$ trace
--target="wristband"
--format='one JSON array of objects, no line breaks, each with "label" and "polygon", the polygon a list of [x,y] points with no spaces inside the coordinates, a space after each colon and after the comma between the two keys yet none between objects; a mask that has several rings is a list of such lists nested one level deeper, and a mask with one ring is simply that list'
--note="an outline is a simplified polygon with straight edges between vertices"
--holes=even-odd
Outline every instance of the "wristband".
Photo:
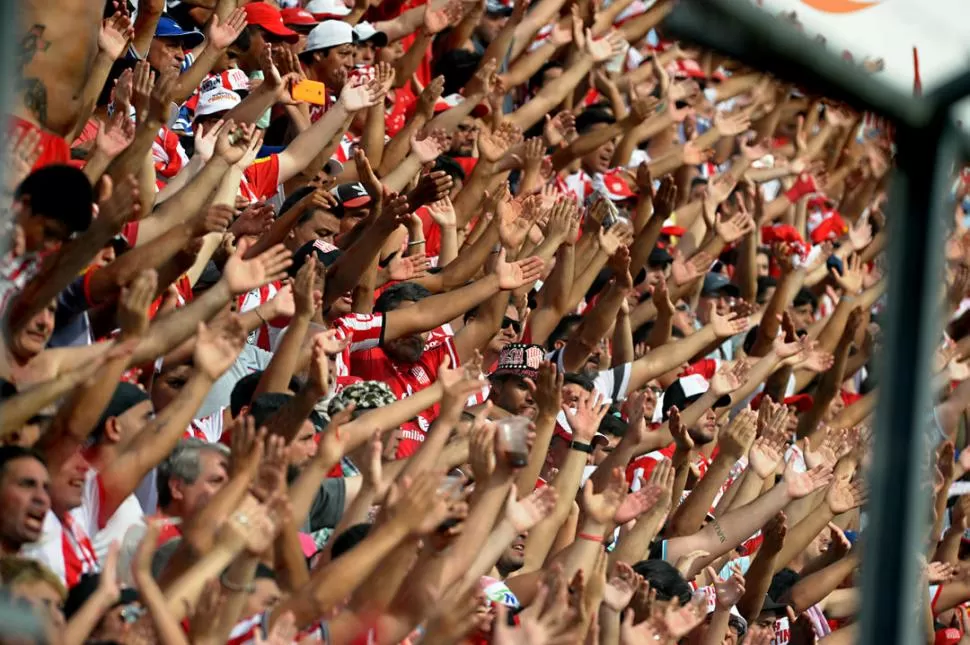
[{"label": "wristband", "polygon": [[228,580],[226,572],[223,572],[220,576],[219,580],[221,585],[230,592],[240,593],[242,592],[251,593],[256,589],[252,584],[246,585],[238,585],[233,583]]},{"label": "wristband", "polygon": [[580,442],[575,440],[570,443],[570,449],[589,454],[593,454],[593,448],[592,444]]},{"label": "wristband", "polygon": [[793,185],[785,194],[791,203],[796,203],[802,198],[819,190],[814,177],[806,173],[799,176]]},{"label": "wristband", "polygon": [[581,539],[593,542],[599,543],[603,543],[603,536],[599,535],[584,533],[577,533],[577,539]]}]

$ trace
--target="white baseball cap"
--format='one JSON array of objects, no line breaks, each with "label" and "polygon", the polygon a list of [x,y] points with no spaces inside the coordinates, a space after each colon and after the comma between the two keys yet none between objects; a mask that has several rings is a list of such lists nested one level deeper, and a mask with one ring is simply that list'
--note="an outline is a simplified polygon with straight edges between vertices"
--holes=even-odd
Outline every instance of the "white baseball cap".
[{"label": "white baseball cap", "polygon": [[322,22],[309,32],[303,54],[315,51],[354,43],[354,31],[350,25],[342,21],[336,20],[327,20]]},{"label": "white baseball cap", "polygon": [[305,9],[319,20],[331,17],[341,17],[351,14],[351,9],[341,0],[310,0]]},{"label": "white baseball cap", "polygon": [[363,43],[373,41],[375,46],[380,47],[385,47],[388,43],[388,37],[386,33],[379,31],[369,22],[364,21],[357,24],[353,29],[356,36],[357,36],[358,42]]},{"label": "white baseball cap", "polygon": [[195,112],[196,118],[222,112],[226,112],[232,109],[241,103],[241,99],[238,93],[220,86],[217,86],[205,91],[200,94],[198,103]]}]

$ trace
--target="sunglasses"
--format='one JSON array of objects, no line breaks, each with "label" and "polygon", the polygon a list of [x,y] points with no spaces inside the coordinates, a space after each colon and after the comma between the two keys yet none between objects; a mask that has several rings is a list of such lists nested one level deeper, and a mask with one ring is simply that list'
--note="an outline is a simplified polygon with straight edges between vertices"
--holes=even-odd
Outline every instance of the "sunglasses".
[{"label": "sunglasses", "polygon": [[510,327],[518,335],[521,331],[521,322],[510,318],[506,316],[502,318],[501,329],[505,329]]}]

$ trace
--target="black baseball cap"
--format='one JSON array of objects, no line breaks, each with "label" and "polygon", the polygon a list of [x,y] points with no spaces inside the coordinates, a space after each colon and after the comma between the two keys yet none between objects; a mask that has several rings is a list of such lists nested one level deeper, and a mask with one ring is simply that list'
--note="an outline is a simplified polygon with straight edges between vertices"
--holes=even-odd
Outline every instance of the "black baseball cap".
[{"label": "black baseball cap", "polygon": [[289,267],[288,272],[291,276],[295,276],[307,260],[314,254],[325,268],[334,264],[344,251],[321,240],[315,240],[305,244],[294,253],[291,266]]},{"label": "black baseball cap", "polygon": [[[691,374],[679,378],[664,391],[661,406],[663,419],[667,420],[669,416],[669,410],[675,406],[681,411],[685,410],[689,405],[701,397],[709,388],[708,380],[698,374]],[[714,407],[728,407],[731,403],[731,397],[726,395],[721,397],[715,402]]]},{"label": "black baseball cap", "polygon": [[119,382],[112,397],[100,418],[91,438],[96,443],[103,435],[105,425],[110,418],[120,416],[130,409],[143,402],[150,400],[149,395],[142,389],[130,383],[124,382]]}]

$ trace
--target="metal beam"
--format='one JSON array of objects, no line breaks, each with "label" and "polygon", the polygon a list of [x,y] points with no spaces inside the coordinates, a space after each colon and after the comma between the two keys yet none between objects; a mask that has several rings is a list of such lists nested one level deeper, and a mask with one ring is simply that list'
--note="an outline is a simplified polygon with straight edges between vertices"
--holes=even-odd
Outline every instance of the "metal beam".
[{"label": "metal beam", "polygon": [[822,95],[846,102],[862,110],[871,111],[891,119],[901,126],[922,127],[929,122],[934,111],[927,102],[895,89],[831,52],[790,25],[747,3],[736,0],[679,0],[663,24],[664,30],[672,36],[690,41],[732,57],[756,69],[772,73],[785,80],[795,82]]},{"label": "metal beam", "polygon": [[921,129],[898,128],[896,134],[898,171],[894,177],[889,204],[889,284],[885,328],[885,348],[879,368],[880,388],[872,463],[862,579],[861,643],[884,645],[907,645],[922,642],[922,593],[918,561],[927,533],[929,495],[921,483],[933,481],[924,470],[929,466],[929,450],[940,439],[932,421],[932,355],[940,337],[938,297],[942,267],[944,221],[953,214],[946,198],[951,178],[950,171],[960,152],[952,121],[940,119]]},{"label": "metal beam", "polygon": [[[16,81],[22,71],[15,68],[16,50],[20,43],[18,32],[20,24],[19,17],[21,2],[0,2],[0,113],[9,115]],[[0,256],[5,255],[11,242],[10,235],[0,236]],[[8,209],[3,209],[4,214],[0,216],[0,226],[5,228],[11,213]],[[0,185],[4,185],[3,180],[3,175],[7,165],[0,163]]]}]

